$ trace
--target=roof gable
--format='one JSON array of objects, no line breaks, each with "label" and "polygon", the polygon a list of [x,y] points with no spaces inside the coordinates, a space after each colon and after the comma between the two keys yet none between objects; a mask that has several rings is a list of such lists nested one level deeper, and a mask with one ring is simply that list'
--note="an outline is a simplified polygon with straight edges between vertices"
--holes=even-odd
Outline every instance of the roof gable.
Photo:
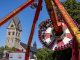
[{"label": "roof gable", "polygon": [[25,50],[27,45],[22,42],[20,42],[20,44]]},{"label": "roof gable", "polygon": [[[20,45],[25,49],[26,49],[27,45],[21,42],[20,41]],[[33,47],[30,47],[30,51],[32,52],[36,52],[37,49]]]},{"label": "roof gable", "polygon": [[14,16],[11,20],[11,21],[8,27],[9,28],[11,28],[10,25],[11,24],[14,23],[16,29],[21,30],[22,30],[21,25],[21,23],[18,17],[19,16]]},{"label": "roof gable", "polygon": [[13,19],[8,26],[8,28],[16,28],[15,23],[14,25]]}]

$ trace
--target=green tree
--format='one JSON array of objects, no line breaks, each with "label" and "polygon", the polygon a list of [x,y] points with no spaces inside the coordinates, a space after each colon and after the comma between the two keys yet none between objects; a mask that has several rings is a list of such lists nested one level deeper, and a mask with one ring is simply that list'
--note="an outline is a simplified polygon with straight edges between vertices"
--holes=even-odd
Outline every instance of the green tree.
[{"label": "green tree", "polygon": [[68,12],[71,16],[72,18],[78,22],[79,25],[80,23],[80,2],[78,2],[75,0],[68,0],[65,2],[63,2],[63,4]]},{"label": "green tree", "polygon": [[15,47],[9,48],[8,46],[2,47],[4,46],[0,47],[0,52],[4,52],[4,50],[6,50],[10,52],[15,51],[16,51],[16,48]]},{"label": "green tree", "polygon": [[67,48],[67,49],[60,51],[55,51],[53,55],[55,55],[53,57],[55,58],[53,59],[60,60],[71,60],[72,53],[72,49],[71,48]]},{"label": "green tree", "polygon": [[36,55],[38,60],[53,60],[53,53],[55,53],[51,50],[46,48],[40,48],[39,50],[38,48]]},{"label": "green tree", "polygon": [[4,51],[4,47],[2,47],[4,46],[0,47],[0,52],[3,52]]}]

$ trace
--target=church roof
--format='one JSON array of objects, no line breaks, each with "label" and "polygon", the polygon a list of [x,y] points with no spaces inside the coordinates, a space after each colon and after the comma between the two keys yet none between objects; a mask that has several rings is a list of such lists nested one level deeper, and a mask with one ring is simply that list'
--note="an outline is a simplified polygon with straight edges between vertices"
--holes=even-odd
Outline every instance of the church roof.
[{"label": "church roof", "polygon": [[12,22],[15,24],[15,28],[21,31],[22,30],[21,25],[21,23],[18,17],[19,16],[16,16],[12,17],[11,21],[8,27],[9,28],[11,27],[9,27]]},{"label": "church roof", "polygon": [[37,49],[33,47],[30,47],[30,51],[32,52],[36,52]]},{"label": "church roof", "polygon": [[25,50],[26,48],[27,45],[25,43],[21,42],[20,42],[20,44]]},{"label": "church roof", "polygon": [[16,28],[20,30],[21,30],[21,23],[18,17],[19,16],[14,16],[12,19],[15,24]]},{"label": "church roof", "polygon": [[[20,44],[25,50],[27,46],[25,43],[21,42],[20,43]],[[36,52],[37,49],[31,46],[30,49],[31,52]]]}]

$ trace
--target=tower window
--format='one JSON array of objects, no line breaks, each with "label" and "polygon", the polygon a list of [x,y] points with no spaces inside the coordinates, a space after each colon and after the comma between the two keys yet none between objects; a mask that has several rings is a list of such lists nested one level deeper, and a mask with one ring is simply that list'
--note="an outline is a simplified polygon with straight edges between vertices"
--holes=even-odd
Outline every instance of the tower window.
[{"label": "tower window", "polygon": [[14,32],[11,34],[14,35],[16,33]]},{"label": "tower window", "polygon": [[8,32],[8,35],[10,35],[10,32]]}]

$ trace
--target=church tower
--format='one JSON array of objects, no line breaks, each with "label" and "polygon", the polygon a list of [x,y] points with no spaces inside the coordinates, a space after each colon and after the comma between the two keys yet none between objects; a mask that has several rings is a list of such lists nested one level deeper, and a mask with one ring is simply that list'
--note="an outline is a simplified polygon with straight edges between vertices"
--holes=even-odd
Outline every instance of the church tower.
[{"label": "church tower", "polygon": [[8,27],[7,28],[7,35],[6,46],[8,46],[9,48],[16,47],[14,48],[19,48],[20,46],[20,37],[22,29],[21,28],[21,24],[19,19],[18,16],[14,16],[11,21]]}]

